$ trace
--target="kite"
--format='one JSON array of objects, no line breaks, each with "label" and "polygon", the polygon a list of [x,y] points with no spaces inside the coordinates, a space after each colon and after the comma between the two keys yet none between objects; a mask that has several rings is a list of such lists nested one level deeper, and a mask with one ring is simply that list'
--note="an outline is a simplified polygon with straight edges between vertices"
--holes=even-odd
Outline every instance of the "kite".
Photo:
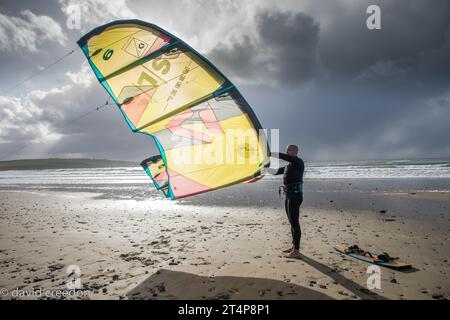
[{"label": "kite", "polygon": [[145,134],[152,138],[159,153],[142,161],[141,165],[152,180],[155,187],[172,200],[194,195],[236,184],[256,181],[264,175],[264,168],[269,166],[270,151],[262,127],[252,109],[238,90],[213,64],[183,41],[157,26],[140,20],[124,20],[109,23],[94,29],[82,37],[78,42],[98,80],[113,99],[132,131]]}]

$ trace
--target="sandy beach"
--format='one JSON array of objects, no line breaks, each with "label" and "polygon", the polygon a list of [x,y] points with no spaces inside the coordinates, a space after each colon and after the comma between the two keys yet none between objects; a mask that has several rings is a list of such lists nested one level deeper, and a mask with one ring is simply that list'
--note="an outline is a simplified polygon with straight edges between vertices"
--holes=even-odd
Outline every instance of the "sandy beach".
[{"label": "sandy beach", "polygon": [[[18,296],[19,292],[66,289],[68,265],[79,266],[84,296],[55,298],[110,299],[418,299],[450,299],[450,203],[449,192],[441,191],[449,181],[415,180],[306,180],[305,202],[301,209],[302,240],[301,245],[302,259],[286,259],[281,251],[290,246],[289,226],[278,192],[279,180],[265,179],[257,183],[237,186],[179,201],[164,200],[147,186],[128,192],[103,192],[64,188],[52,189],[0,190],[0,288],[4,288],[2,299],[44,299],[44,296]],[[341,255],[332,249],[336,243],[357,244],[370,250],[383,250],[413,265],[413,269],[407,272],[381,268],[381,288],[369,290],[367,284],[369,264]],[[441,192],[434,191],[437,184]]]}]

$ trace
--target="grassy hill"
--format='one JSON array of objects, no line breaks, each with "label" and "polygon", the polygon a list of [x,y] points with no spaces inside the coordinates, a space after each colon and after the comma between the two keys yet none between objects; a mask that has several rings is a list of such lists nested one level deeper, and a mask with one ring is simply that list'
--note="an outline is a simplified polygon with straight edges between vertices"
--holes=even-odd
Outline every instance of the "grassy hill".
[{"label": "grassy hill", "polygon": [[51,158],[49,159],[30,159],[6,161],[0,161],[0,170],[25,170],[48,169],[58,169],[81,168],[94,168],[117,167],[135,167],[140,165],[134,162],[127,161],[123,161],[100,159],[65,159]]}]

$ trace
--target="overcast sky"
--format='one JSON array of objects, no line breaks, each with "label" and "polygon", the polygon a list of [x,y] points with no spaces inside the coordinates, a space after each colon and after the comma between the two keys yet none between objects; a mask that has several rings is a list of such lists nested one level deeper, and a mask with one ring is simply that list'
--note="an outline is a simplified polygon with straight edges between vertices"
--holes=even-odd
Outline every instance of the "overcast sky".
[{"label": "overcast sky", "polygon": [[[262,1],[162,0],[86,0],[81,3],[81,29],[69,30],[66,23],[69,5],[80,1],[64,0],[14,1],[0,0],[0,159],[67,157],[107,158],[139,161],[155,152],[147,136],[131,133],[116,106],[110,106],[73,121],[107,100],[107,93],[96,80],[80,50],[25,84],[5,93],[8,88],[58,59],[77,47],[76,41],[93,27],[118,19],[136,18],[156,24],[176,35],[204,54],[235,83],[251,105],[265,129],[280,129],[281,146],[290,143],[299,144],[304,160],[317,160],[450,157],[450,0],[392,0],[388,1],[316,0],[266,0]],[[369,30],[366,26],[367,8],[371,3],[381,7],[381,30]]]}]

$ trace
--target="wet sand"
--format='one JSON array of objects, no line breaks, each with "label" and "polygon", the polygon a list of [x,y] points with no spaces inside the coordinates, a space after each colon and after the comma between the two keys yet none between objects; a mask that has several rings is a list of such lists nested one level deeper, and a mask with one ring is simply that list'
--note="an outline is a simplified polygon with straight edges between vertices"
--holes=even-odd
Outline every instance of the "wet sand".
[{"label": "wet sand", "polygon": [[[11,299],[14,289],[30,290],[39,288],[43,290],[66,289],[68,265],[78,265],[81,271],[80,278],[86,298],[93,299],[439,299],[450,298],[450,205],[445,195],[437,197],[428,190],[400,192],[377,190],[365,182],[309,182],[301,212],[302,240],[302,259],[286,259],[280,251],[290,246],[289,226],[276,190],[276,183],[263,181],[251,185],[234,187],[202,196],[174,202],[152,197],[111,197],[111,194],[44,190],[38,191],[0,190],[0,287],[9,290],[0,299]],[[335,252],[332,246],[337,243],[357,244],[366,249],[381,249],[413,265],[415,269],[405,272],[381,268],[381,289],[367,290],[367,264]]]}]

